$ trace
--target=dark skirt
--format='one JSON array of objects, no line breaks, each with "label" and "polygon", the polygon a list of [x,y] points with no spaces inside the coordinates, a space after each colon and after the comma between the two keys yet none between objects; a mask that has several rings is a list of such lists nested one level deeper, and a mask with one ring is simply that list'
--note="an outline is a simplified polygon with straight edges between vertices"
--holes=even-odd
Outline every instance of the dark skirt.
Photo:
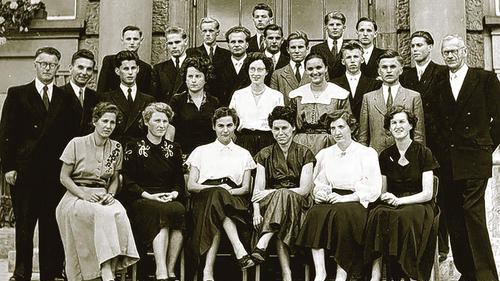
[{"label": "dark skirt", "polygon": [[[369,213],[366,230],[365,261],[369,263],[373,263],[373,260],[382,256],[389,262],[396,262],[406,276],[416,280],[429,280],[433,263],[436,240],[436,234],[431,234],[433,227],[435,217],[433,207],[434,203],[429,203],[405,205],[397,207],[386,205],[382,203],[373,208]],[[400,271],[391,266],[396,272]]]},{"label": "dark skirt", "polygon": [[263,148],[273,144],[275,142],[271,131],[266,131],[256,130],[254,131],[246,129],[242,129],[237,135],[236,143],[242,147],[248,150],[253,157]]},{"label": "dark skirt", "polygon": [[225,189],[221,187],[213,187],[202,190],[198,193],[193,193],[191,196],[192,203],[191,207],[192,213],[192,231],[189,244],[191,253],[197,262],[202,255],[206,253],[212,244],[213,239],[218,231],[222,230],[222,226],[223,220],[227,217],[231,218],[238,226],[248,226],[249,218],[249,200],[241,196],[233,196]]},{"label": "dark skirt", "polygon": [[289,247],[294,245],[294,244],[299,232],[301,224],[307,211],[312,206],[312,200],[311,196],[305,197],[297,193],[285,188],[281,188],[266,196],[259,204],[260,209],[263,220],[261,227],[258,232],[255,241],[257,242],[261,235],[271,232],[275,234],[280,240]]},{"label": "dark skirt", "polygon": [[362,260],[363,254],[363,237],[368,211],[358,202],[346,202],[348,203],[325,204],[315,205],[309,210],[296,242],[296,245],[309,248],[324,248],[328,254],[333,256],[337,264],[345,270],[352,276],[360,276],[363,264]]}]

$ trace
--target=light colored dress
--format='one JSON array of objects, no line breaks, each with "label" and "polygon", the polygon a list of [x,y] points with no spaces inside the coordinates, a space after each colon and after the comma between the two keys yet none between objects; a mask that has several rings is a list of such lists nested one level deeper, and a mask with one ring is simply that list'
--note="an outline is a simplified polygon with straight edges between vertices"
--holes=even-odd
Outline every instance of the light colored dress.
[{"label": "light colored dress", "polygon": [[[56,209],[56,217],[65,252],[65,262],[66,274],[69,281],[91,280],[101,276],[101,265],[108,260],[115,259],[117,270],[125,268],[137,262],[139,258],[129,220],[123,206],[116,199],[111,205],[104,205],[83,200],[67,191]],[[93,134],[85,136],[74,138],[67,145],[60,158],[65,163],[74,167],[71,177],[75,183],[87,192],[100,194],[105,193],[111,178],[114,172],[121,169],[122,161],[122,147],[117,141],[109,140],[102,146],[96,146]]]}]

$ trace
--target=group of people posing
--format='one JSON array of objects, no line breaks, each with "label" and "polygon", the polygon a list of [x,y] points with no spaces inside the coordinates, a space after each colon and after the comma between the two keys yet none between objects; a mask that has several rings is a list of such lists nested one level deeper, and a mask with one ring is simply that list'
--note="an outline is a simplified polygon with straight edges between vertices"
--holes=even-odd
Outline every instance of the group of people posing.
[{"label": "group of people posing", "polygon": [[[441,39],[441,52],[446,66],[434,64],[429,57],[435,41],[427,31],[416,31],[410,38],[415,67],[403,69],[403,58],[395,51],[374,48],[377,26],[374,20],[362,17],[356,24],[358,40],[343,41],[346,18],[341,12],[330,12],[323,18],[328,40],[310,48],[307,35],[297,30],[284,39],[281,27],[272,23],[272,10],[265,4],[256,5],[252,14],[258,33],[252,38],[247,28],[235,25],[225,33],[229,50],[218,47],[219,21],[205,17],[199,23],[204,42],[201,46],[187,49],[187,34],[179,27],[168,27],[165,33],[169,59],[152,67],[136,56],[143,39],[141,29],[129,25],[122,30],[123,51],[103,59],[96,92],[87,87],[96,63],[93,53],[82,49],[72,55],[69,83],[59,88],[53,84],[62,54],[52,47],[39,48],[35,55],[36,80],[28,84],[9,88],[0,123],[0,148],[2,169],[10,186],[16,224],[16,267],[10,281],[28,281],[31,277],[34,226],[39,221],[40,281],[52,281],[63,277],[63,259],[67,280],[114,280],[116,272],[138,262],[138,278],[142,281],[154,273],[156,280],[178,280],[176,266],[181,251],[184,247],[188,264],[198,268],[203,281],[214,280],[214,265],[221,239],[227,235],[237,263],[243,270],[265,262],[275,242],[284,281],[292,280],[290,254],[310,253],[315,266],[315,281],[326,280],[328,256],[335,261],[335,280],[381,280],[383,261],[389,265],[391,279],[429,280],[440,225],[440,254],[447,256],[447,225],[456,266],[465,281],[492,281],[498,278],[485,221],[484,192],[491,173],[492,151],[500,142],[500,84],[495,74],[466,66],[467,49],[462,38],[453,34]],[[154,253],[155,272],[149,272],[145,262],[148,250]]]}]

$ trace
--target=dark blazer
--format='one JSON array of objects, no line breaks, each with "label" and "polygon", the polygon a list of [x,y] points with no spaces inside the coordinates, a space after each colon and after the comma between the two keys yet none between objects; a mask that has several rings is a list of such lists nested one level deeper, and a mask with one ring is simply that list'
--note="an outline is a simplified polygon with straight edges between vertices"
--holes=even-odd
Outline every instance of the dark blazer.
[{"label": "dark blazer", "polygon": [[73,137],[78,136],[82,136],[86,135],[90,133],[94,130],[94,126],[92,124],[92,115],[93,109],[99,101],[96,92],[92,90],[87,87],[85,87],[83,109],[77,97],[77,93],[75,93],[70,83],[68,83],[61,88],[69,98],[71,109],[71,115],[73,124]]},{"label": "dark blazer", "polygon": [[288,55],[281,52],[278,60],[275,67],[268,74],[265,79],[264,83],[268,86],[270,87],[272,78],[273,72],[288,65],[290,61],[290,57]]},{"label": "dark blazer", "polygon": [[364,94],[375,90],[381,88],[382,82],[375,79],[367,77],[363,74],[361,74],[355,93],[353,98],[351,91],[346,75],[344,74],[343,76],[335,78],[331,82],[336,84],[349,91],[349,99],[351,107],[351,110],[355,117],[359,122],[360,116],[361,106]]},{"label": "dark blazer", "polygon": [[161,63],[154,65],[152,73],[151,85],[152,89],[152,95],[159,101],[168,103],[173,95],[187,90],[187,87],[185,83],[184,79],[181,75],[180,70],[176,68],[172,59],[170,59]]},{"label": "dark blazer", "polygon": [[250,85],[250,80],[248,74],[248,70],[245,66],[246,64],[244,63],[238,75],[230,58],[227,66],[221,70],[219,74],[221,81],[225,81],[220,91],[212,94],[219,99],[219,106],[229,106],[233,93],[237,90],[245,87]]},{"label": "dark blazer", "polygon": [[[249,45],[247,49],[247,53],[254,52],[260,52],[257,40],[257,35],[255,34],[254,36],[250,37],[249,41]],[[287,54],[288,56],[288,51],[287,49],[288,45],[288,41],[285,39],[284,39],[280,49],[281,52]],[[263,50],[262,51],[263,53]]]},{"label": "dark blazer", "polygon": [[[101,94],[118,89],[120,84],[120,78],[116,75],[115,70],[115,55],[109,55],[104,57],[101,69],[99,75],[98,79],[97,92]],[[140,92],[151,94],[151,77],[152,67],[147,63],[139,59],[139,72],[137,75],[136,82]]]},{"label": "dark blazer", "polygon": [[154,97],[140,92],[137,92],[132,108],[129,108],[128,102],[122,90],[120,89],[105,93],[99,96],[99,100],[114,103],[119,109],[123,118],[122,122],[118,124],[112,134],[111,138],[121,142],[123,146],[130,141],[139,138],[144,137],[146,133],[146,129],[140,128],[139,126],[142,115],[141,114],[142,110],[150,103],[156,101]]},{"label": "dark blazer", "polygon": [[385,52],[385,50],[374,47],[369,60],[370,61],[362,63],[361,68],[362,73],[371,78],[376,78],[379,76],[378,73],[378,67],[377,60],[379,56]]},{"label": "dark blazer", "polygon": [[329,77],[329,81],[333,80],[334,78],[342,76],[346,72],[345,66],[341,63],[342,53],[338,51],[336,58],[334,58],[332,53],[328,46],[327,40],[324,42],[311,47],[311,53],[318,53],[324,56],[327,60],[327,64]]},{"label": "dark blazer", "polygon": [[424,111],[428,110],[430,105],[426,100],[431,91],[431,87],[433,83],[438,80],[442,76],[442,72],[447,70],[445,66],[437,64],[432,61],[430,61],[426,69],[422,75],[420,82],[418,79],[416,67],[405,68],[400,78],[400,82],[402,86],[411,89],[420,93],[424,104]]},{"label": "dark blazer", "polygon": [[492,151],[500,142],[500,83],[495,73],[471,68],[467,72],[456,102],[454,98],[449,80],[449,71],[443,72],[443,79],[437,81],[433,87],[429,100],[431,105],[431,113],[434,122],[430,137],[440,140],[431,149],[436,156],[441,166],[440,172],[450,176],[455,180],[491,177],[492,163]]},{"label": "dark blazer", "polygon": [[[49,110],[47,111],[33,81],[28,84],[9,88],[3,108],[0,129],[0,148],[3,173],[13,170],[17,170],[17,177],[16,186],[28,183],[43,182],[43,179],[48,179],[55,183],[59,183],[59,175],[61,164],[59,157],[71,137],[71,130],[69,98],[60,88],[54,86],[50,103]],[[55,188],[48,185],[47,189]]]}]

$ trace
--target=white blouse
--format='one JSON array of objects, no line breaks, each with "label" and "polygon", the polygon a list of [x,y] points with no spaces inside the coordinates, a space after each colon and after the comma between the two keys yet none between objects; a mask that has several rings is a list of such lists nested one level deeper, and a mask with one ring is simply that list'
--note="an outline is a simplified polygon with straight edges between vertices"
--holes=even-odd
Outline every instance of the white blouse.
[{"label": "white blouse", "polygon": [[314,182],[315,186],[313,192],[315,196],[318,194],[327,195],[332,193],[332,188],[353,191],[360,199],[360,203],[366,208],[370,202],[374,202],[381,194],[382,182],[382,178],[378,161],[378,154],[373,148],[364,146],[358,143],[353,141],[344,153],[337,145],[322,149],[316,156],[317,162],[314,173]]},{"label": "white blouse", "polygon": [[212,179],[218,179],[226,177],[230,178],[235,183],[238,185],[242,184],[244,172],[247,170],[251,170],[256,168],[256,164],[250,154],[249,151],[232,142],[227,145],[225,145],[216,140],[215,142],[197,147],[193,151],[189,156],[186,163],[189,167],[196,167],[199,171],[198,183],[201,184],[207,180]]},{"label": "white blouse", "polygon": [[284,99],[282,93],[266,86],[265,89],[257,104],[251,91],[251,86],[235,91],[231,99],[229,107],[235,109],[240,120],[238,131],[244,129],[269,131],[271,130],[268,124],[268,116],[276,106],[284,106]]}]

